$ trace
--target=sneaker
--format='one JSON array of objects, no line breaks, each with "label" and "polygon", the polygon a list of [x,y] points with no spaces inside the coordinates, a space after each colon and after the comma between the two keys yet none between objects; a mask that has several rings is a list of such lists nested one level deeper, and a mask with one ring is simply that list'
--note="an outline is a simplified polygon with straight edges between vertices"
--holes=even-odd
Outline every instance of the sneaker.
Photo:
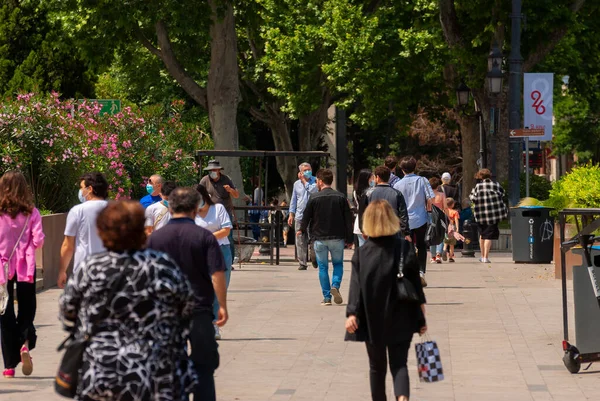
[{"label": "sneaker", "polygon": [[298,268],[298,270],[307,270],[307,266],[300,265]]},{"label": "sneaker", "polygon": [[15,369],[5,369],[3,372],[3,376],[6,378],[14,378],[15,376]]},{"label": "sneaker", "polygon": [[434,257],[432,257],[430,261],[430,263],[436,263],[436,258]]},{"label": "sneaker", "polygon": [[322,306],[331,306],[332,304],[331,299],[325,298],[321,303]]},{"label": "sneaker", "polygon": [[454,258],[452,257],[451,256],[448,260],[448,262],[453,263],[455,262]]},{"label": "sneaker", "polygon": [[483,263],[490,263],[492,262],[488,259],[490,258],[480,258],[479,261]]},{"label": "sneaker", "polygon": [[312,261],[312,264],[313,268],[318,269],[318,263],[316,261]]},{"label": "sneaker", "polygon": [[33,363],[28,348],[25,346],[23,346],[20,351],[21,360],[22,366],[22,373],[26,376],[28,376],[32,374],[33,370]]},{"label": "sneaker", "polygon": [[438,253],[438,255],[436,255],[435,262],[439,264],[443,263],[442,262],[441,257]]},{"label": "sneaker", "polygon": [[215,340],[221,340],[222,338],[221,331],[220,333],[220,328],[215,324],[213,324],[215,332]]},{"label": "sneaker", "polygon": [[423,288],[427,287],[427,282],[425,278],[425,274],[424,272],[420,272],[420,277],[421,283]]},{"label": "sneaker", "polygon": [[448,253],[445,251],[443,251],[442,254],[442,260],[445,261],[448,259]]},{"label": "sneaker", "polygon": [[340,293],[338,288],[332,287],[331,290],[331,294],[333,297],[334,302],[339,305],[343,303],[343,299]]}]

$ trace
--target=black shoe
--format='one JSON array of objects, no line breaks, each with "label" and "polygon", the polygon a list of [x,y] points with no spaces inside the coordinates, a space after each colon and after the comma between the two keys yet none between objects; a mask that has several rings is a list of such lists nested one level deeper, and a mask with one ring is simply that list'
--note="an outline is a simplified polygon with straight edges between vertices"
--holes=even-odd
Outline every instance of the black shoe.
[{"label": "black shoe", "polygon": [[316,261],[312,261],[312,264],[313,268],[317,269],[318,267],[318,263]]},{"label": "black shoe", "polygon": [[300,265],[298,268],[298,270],[307,270],[307,266]]}]

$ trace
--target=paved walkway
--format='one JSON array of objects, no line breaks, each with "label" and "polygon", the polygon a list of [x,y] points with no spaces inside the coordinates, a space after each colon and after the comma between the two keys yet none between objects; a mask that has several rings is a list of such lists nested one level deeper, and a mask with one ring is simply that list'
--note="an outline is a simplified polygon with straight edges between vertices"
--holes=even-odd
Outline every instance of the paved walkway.
[{"label": "paved walkway", "polygon": [[[493,263],[489,265],[458,257],[455,264],[429,265],[427,296],[429,333],[440,345],[446,376],[444,383],[426,384],[417,382],[414,350],[410,354],[409,365],[413,401],[444,401],[547,400],[564,401],[599,400],[600,364],[593,365],[590,371],[576,375],[568,374],[561,361],[562,322],[560,304],[560,282],[552,278],[553,266],[514,265],[508,256],[493,254]],[[272,401],[370,400],[366,351],[362,344],[343,342],[345,307],[322,307],[316,270],[297,271],[294,263],[286,262],[279,267],[266,264],[247,265],[233,273],[229,294],[230,322],[224,330],[224,340],[220,342],[221,366],[217,373],[218,399],[224,401],[243,400]],[[0,400],[31,401],[59,400],[53,393],[53,377],[59,358],[54,348],[64,336],[56,320],[59,289],[42,292],[38,298],[39,347],[34,352],[35,371],[33,377],[10,380],[0,378]],[[342,293],[346,297],[350,271],[348,262]],[[389,400],[393,399],[388,379]],[[289,259],[290,248],[282,256]]]}]

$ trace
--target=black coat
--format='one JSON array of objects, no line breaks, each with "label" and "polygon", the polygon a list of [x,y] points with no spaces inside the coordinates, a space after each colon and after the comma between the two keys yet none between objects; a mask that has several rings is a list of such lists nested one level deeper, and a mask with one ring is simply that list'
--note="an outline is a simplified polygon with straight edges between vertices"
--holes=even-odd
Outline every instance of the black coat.
[{"label": "black coat", "polygon": [[[369,238],[365,244],[356,250],[352,260],[352,272],[347,309],[347,316],[356,315],[358,322],[358,331],[353,334],[346,333],[346,341],[364,341],[374,344],[392,344],[398,341],[407,341],[426,324],[424,316],[419,303],[407,303],[398,301],[397,286],[398,261],[400,254],[394,250],[401,248],[405,240],[397,236]],[[403,270],[405,277],[413,283],[421,299],[421,303],[426,303],[425,297],[421,283],[417,266],[406,266]]]}]

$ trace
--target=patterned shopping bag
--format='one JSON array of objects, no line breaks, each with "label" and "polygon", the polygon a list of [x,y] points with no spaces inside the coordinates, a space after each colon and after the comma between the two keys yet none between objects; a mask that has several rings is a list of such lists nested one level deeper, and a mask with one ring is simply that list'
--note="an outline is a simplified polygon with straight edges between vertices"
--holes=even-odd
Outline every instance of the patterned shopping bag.
[{"label": "patterned shopping bag", "polygon": [[436,342],[430,340],[425,342],[417,343],[415,346],[419,378],[421,382],[429,382],[427,383],[442,381],[444,378],[439,349]]}]

